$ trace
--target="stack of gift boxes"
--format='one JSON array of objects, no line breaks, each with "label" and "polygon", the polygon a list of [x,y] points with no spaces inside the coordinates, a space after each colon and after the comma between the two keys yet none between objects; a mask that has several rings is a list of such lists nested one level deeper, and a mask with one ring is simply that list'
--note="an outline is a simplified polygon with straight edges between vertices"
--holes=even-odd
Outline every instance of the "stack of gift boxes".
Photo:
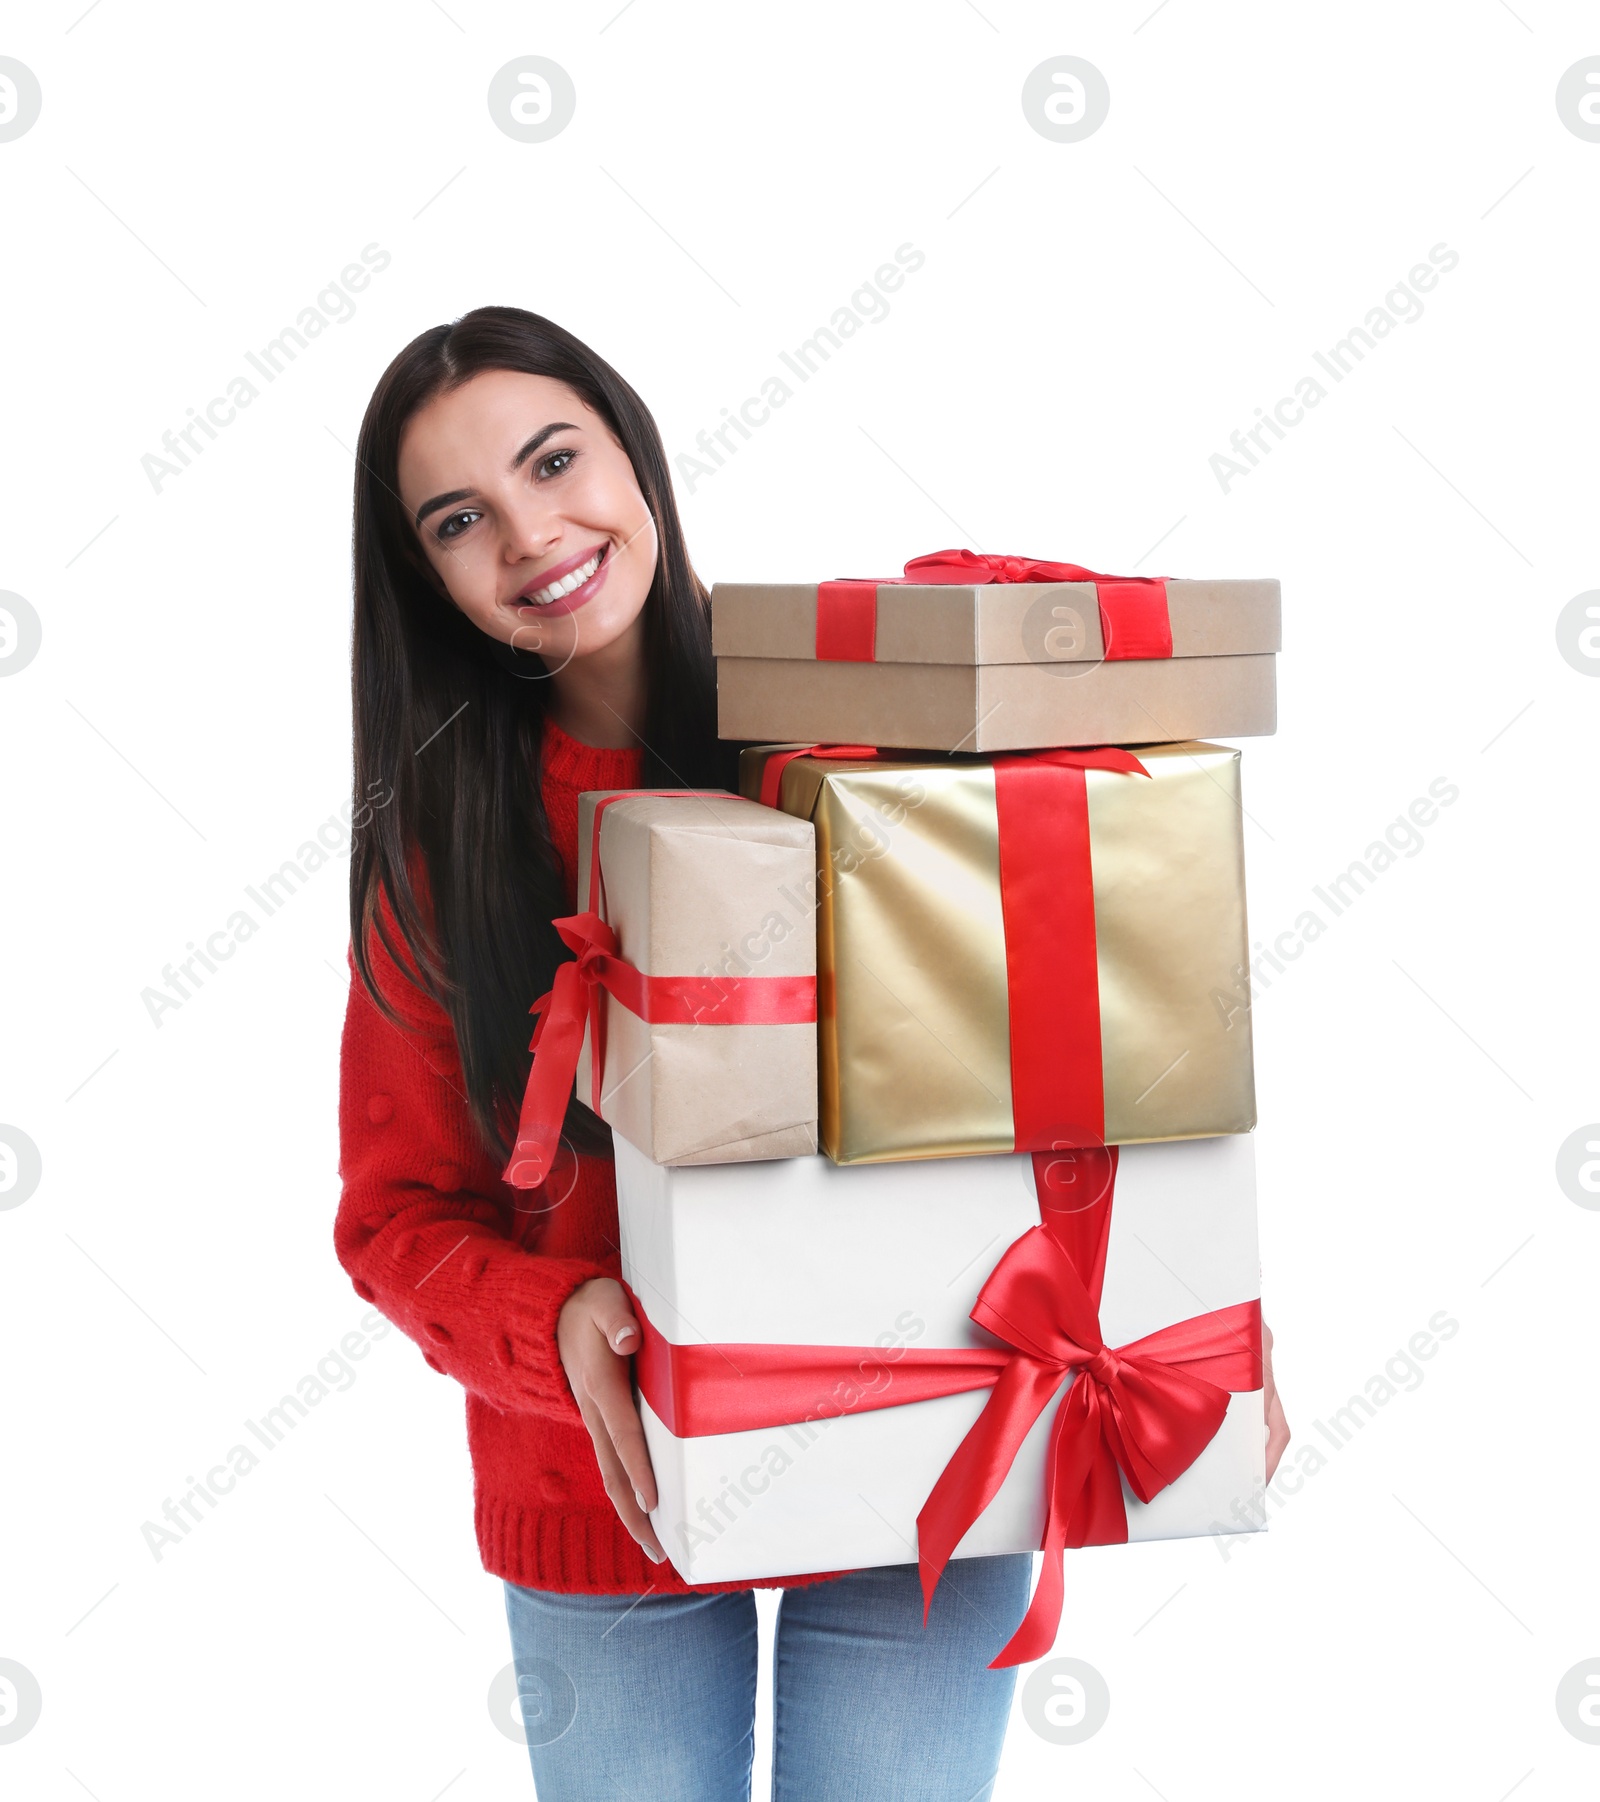
[{"label": "stack of gift boxes", "polygon": [[539,1003],[533,1069],[508,1182],[544,1180],[572,1089],[614,1127],[623,1277],[643,1329],[636,1393],[660,1496],[652,1521],[672,1564],[692,1584],[917,1562],[928,1599],[950,1557],[1044,1550],[1038,1590],[997,1666],[1047,1654],[1061,1609],[1062,1548],[1244,1529],[1265,1474],[1253,1143],[1255,1116],[1250,1015],[1236,1004],[1248,961],[1239,752],[1208,739],[1274,731],[1278,583],[1109,578],[1074,565],[948,551],[913,560],[899,579],[714,588],[720,735],[758,745],[740,752],[740,794],[677,790],[582,797],[578,913],[557,926],[575,956]]}]

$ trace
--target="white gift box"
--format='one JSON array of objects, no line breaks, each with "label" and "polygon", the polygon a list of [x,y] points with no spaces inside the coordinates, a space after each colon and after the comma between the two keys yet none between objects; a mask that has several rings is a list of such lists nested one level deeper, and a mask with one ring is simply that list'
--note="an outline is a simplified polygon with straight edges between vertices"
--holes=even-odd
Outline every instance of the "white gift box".
[{"label": "white gift box", "polygon": [[[876,1378],[892,1385],[896,1347],[1006,1347],[967,1316],[1005,1248],[1041,1221],[1032,1157],[1018,1154],[841,1166],[820,1155],[753,1164],[663,1167],[618,1136],[615,1147],[622,1272],[655,1333],[672,1344],[880,1347]],[[659,1496],[651,1519],[672,1566],[691,1584],[916,1562],[917,1516],[941,1472],[991,1395],[986,1388],[835,1415],[824,1387],[809,1420],[751,1430],[678,1437],[641,1395],[637,1396]],[[1120,1148],[1099,1317],[1105,1344],[1113,1349],[1182,1320],[1259,1298],[1253,1140],[1246,1134]],[[1130,1541],[1256,1530],[1265,1475],[1263,1391],[1233,1393],[1220,1428],[1192,1466],[1145,1504],[1122,1481]],[[1039,1549],[1046,1516],[1046,1450],[1055,1409],[1078,1373],[1072,1371],[1027,1434],[999,1491],[953,1550],[960,1557]]]}]

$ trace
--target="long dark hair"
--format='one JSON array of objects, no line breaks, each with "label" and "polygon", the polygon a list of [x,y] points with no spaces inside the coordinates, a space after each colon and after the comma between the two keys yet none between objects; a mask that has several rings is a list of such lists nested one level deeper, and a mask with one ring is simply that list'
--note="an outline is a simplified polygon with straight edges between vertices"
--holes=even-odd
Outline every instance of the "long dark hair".
[{"label": "long dark hair", "polygon": [[[707,591],[690,565],[658,426],[636,391],[586,345],[546,318],[517,308],[484,306],[415,337],[384,371],[366,411],[359,436],[354,492],[353,771],[356,818],[350,869],[352,951],[360,978],[388,1017],[404,1025],[374,979],[368,931],[448,1013],[454,1027],[471,1116],[487,1149],[508,1157],[529,1065],[530,1003],[549,988],[557,964],[570,956],[549,922],[567,910],[562,879],[540,795],[540,744],[549,685],[536,658],[490,639],[439,592],[398,496],[398,454],[402,432],[418,408],[481,372],[500,369],[546,376],[567,384],[606,421],[626,452],[657,532],[657,566],[644,608],[649,707],[643,737],[645,787],[733,786],[735,747],[718,744]],[[576,1151],[610,1151],[610,1130],[576,1098],[569,1103],[564,1136]],[[432,906],[431,934],[414,878],[420,857]],[[380,890],[405,945],[396,946],[379,906]]]}]

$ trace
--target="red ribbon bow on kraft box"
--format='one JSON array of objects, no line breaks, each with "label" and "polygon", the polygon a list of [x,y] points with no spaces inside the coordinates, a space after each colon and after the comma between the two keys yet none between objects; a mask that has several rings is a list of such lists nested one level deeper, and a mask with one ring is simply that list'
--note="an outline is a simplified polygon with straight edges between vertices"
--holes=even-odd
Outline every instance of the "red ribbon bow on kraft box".
[{"label": "red ribbon bow on kraft box", "polygon": [[725,791],[623,791],[597,801],[591,831],[587,910],[551,922],[561,939],[577,956],[557,968],[551,989],[532,1003],[529,1011],[540,1016],[529,1046],[534,1055],[521,1107],[516,1140],[501,1180],[520,1189],[540,1186],[550,1174],[588,1025],[591,1078],[589,1106],[601,1113],[606,1056],[606,995],[640,1019],[655,1024],[804,1024],[816,1021],[816,984],[813,976],[647,975],[620,954],[616,933],[604,917],[604,883],[600,860],[601,818],[612,803],[641,797],[730,801]]},{"label": "red ribbon bow on kraft box", "polygon": [[1107,574],[1076,563],[950,549],[911,558],[897,577],[794,582],[717,582],[712,589],[712,638],[717,664],[719,737],[747,741],[820,741],[988,751],[1099,743],[1174,742],[1276,730],[1275,658],[1281,643],[1281,592],[1276,579],[1157,577]]},{"label": "red ribbon bow on kraft box", "polygon": [[958,549],[930,553],[907,561],[902,578],[837,580],[818,584],[815,655],[822,661],[875,661],[876,653],[877,589],[886,585],[985,585],[993,583],[1093,583],[1096,589],[1106,660],[1171,659],[1173,644],[1165,578],[1116,577],[1099,573],[1078,565]]}]

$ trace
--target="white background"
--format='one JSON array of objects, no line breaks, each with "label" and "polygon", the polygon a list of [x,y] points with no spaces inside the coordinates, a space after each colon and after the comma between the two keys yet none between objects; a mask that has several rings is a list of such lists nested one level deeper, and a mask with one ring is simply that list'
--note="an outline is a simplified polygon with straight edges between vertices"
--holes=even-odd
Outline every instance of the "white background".
[{"label": "white background", "polygon": [[[531,9],[479,0],[241,7],[74,0],[10,10],[0,45],[42,83],[39,123],[0,149],[6,256],[1,583],[38,611],[43,649],[0,687],[7,856],[1,1118],[40,1146],[43,1181],[0,1217],[4,1592],[0,1648],[43,1686],[40,1724],[0,1752],[0,1781],[17,1797],[529,1796],[526,1752],[492,1725],[485,1695],[510,1656],[499,1585],[477,1561],[460,1391],[396,1333],[159,1563],[140,1530],[366,1313],[335,1259],[337,1041],[345,1004],[346,860],[337,856],[188,1002],[153,1025],[140,994],[331,817],[349,792],[349,447],[379,371],[415,332],[488,301],[543,311],[588,341],[644,394],[674,455],[743,400],[905,242],[926,264],[716,475],[679,486],[693,557],[705,580],[892,574],[909,555],[958,544],[1164,575],[1278,575],[1286,604],[1279,735],[1246,745],[1251,920],[1267,940],[1441,776],[1460,797],[1256,1002],[1265,1301],[1296,1446],[1328,1454],[1259,1537],[1108,1549],[1072,1556],[1058,1651],[1103,1673],[1111,1716],[1083,1745],[1051,1745],[1016,1714],[996,1796],[1448,1795],[1465,1802],[1592,1795],[1600,1757],[1557,1718],[1557,1682],[1600,1649],[1593,1533],[1596,1215],[1557,1184],[1557,1148],[1596,1117],[1592,732],[1600,687],[1558,654],[1557,613],[1595,583],[1594,222],[1600,152],[1557,117],[1557,80],[1600,46],[1594,8],[1545,0],[1313,5],[985,0],[768,9],[641,0]],[[1440,243],[1460,264],[1251,474],[1224,492],[1208,463]],[[393,260],[335,325],[158,494],[140,464],[373,242]],[[490,77],[522,54],[554,58],[577,84],[576,118],[548,143],[515,142],[489,116]],[[1081,143],[1049,142],[1022,114],[1027,73],[1061,53],[1089,59],[1110,83],[1109,119]],[[1460,1332],[1340,1451],[1315,1429],[1442,1308]]]}]

